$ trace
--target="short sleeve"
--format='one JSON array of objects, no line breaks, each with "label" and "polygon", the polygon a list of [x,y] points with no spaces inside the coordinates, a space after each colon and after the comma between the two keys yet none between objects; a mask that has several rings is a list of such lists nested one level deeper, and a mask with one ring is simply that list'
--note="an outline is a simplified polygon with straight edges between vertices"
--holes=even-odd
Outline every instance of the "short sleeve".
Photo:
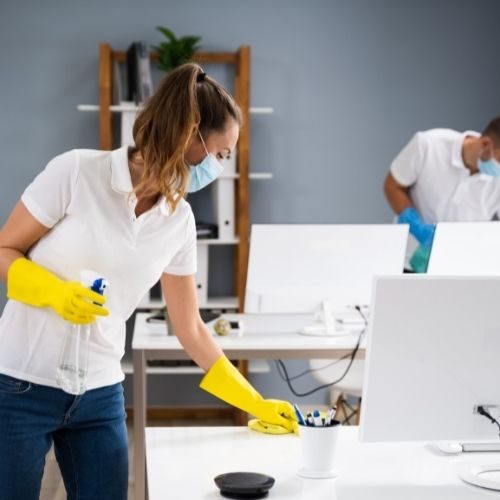
[{"label": "short sleeve", "polygon": [[393,161],[390,168],[390,171],[396,182],[405,187],[408,187],[414,184],[417,180],[420,174],[423,165],[422,158],[422,135],[419,131],[413,137],[408,144],[404,147]]},{"label": "short sleeve", "polygon": [[196,273],[197,269],[197,251],[196,228],[194,216],[190,208],[186,231],[185,241],[181,248],[174,256],[163,272],[168,274],[179,275],[192,275]]},{"label": "short sleeve", "polygon": [[76,149],[62,154],[52,159],[45,168],[33,181],[25,190],[21,197],[21,200],[28,210],[40,223],[51,229],[57,222],[63,218],[71,201],[77,177],[78,163]]}]

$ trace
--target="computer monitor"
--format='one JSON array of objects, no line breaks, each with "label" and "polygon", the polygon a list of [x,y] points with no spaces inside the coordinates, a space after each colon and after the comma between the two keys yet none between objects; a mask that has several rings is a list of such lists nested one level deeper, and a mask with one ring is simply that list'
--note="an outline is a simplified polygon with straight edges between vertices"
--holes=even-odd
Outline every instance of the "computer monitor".
[{"label": "computer monitor", "polygon": [[402,274],[408,235],[408,225],[273,225],[252,225],[249,262],[246,289],[245,313],[313,313],[325,299],[329,301],[333,310],[341,310],[356,305],[369,306],[373,276],[380,274]]},{"label": "computer monitor", "polygon": [[435,275],[496,275],[500,276],[500,221],[489,221],[487,222],[464,222],[438,223],[436,229],[431,254],[429,261],[427,273]]},{"label": "computer monitor", "polygon": [[467,277],[406,275],[375,278],[368,337],[361,417],[360,437],[362,441],[450,441],[493,440],[497,448],[500,443],[498,427],[476,411],[482,404],[498,420],[500,413],[500,277]]}]

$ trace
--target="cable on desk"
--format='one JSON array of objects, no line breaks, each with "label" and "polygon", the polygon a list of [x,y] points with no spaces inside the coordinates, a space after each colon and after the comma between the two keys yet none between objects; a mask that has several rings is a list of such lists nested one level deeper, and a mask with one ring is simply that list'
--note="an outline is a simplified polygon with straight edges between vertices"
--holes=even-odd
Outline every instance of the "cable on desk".
[{"label": "cable on desk", "polygon": [[[320,367],[316,368],[310,368],[306,370],[288,378],[289,382],[300,378],[310,373],[321,371],[335,365],[351,356],[351,353],[349,353],[337,359],[332,362]],[[281,366],[280,368],[278,364],[278,373],[281,379],[286,382],[286,378],[281,371]],[[276,365],[277,363],[276,359],[275,361]]]},{"label": "cable on desk", "polygon": [[496,419],[488,412],[486,410],[483,406],[478,406],[477,409],[478,414],[479,414],[486,417],[491,423],[496,424],[499,428],[500,430],[500,424],[497,419]]},{"label": "cable on desk", "polygon": [[[355,308],[364,320],[365,326],[360,333],[355,347],[350,353],[330,364],[317,369],[311,369],[293,377],[289,376],[285,363],[281,359],[275,360],[275,363],[280,376],[287,384],[291,392],[297,397],[305,397],[324,389],[331,387],[341,382],[345,378],[353,363],[360,346],[362,337],[368,325],[367,317],[363,313],[360,306],[356,304]],[[346,358],[351,358],[343,374],[336,380],[330,383],[324,384],[306,392],[298,392],[293,386],[291,382],[296,379],[312,371],[318,371],[326,368]]]}]

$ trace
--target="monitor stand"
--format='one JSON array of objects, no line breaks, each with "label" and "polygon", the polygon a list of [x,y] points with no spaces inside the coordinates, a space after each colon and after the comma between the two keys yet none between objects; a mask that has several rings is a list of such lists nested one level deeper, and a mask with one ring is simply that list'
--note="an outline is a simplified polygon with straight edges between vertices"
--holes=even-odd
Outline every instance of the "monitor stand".
[{"label": "monitor stand", "polygon": [[458,476],[464,481],[472,485],[496,491],[500,491],[500,463],[494,464],[460,464],[458,468]]},{"label": "monitor stand", "polygon": [[[458,476],[464,481],[472,485],[496,491],[500,491],[500,463],[490,464],[467,464],[465,463],[458,466]],[[500,452],[500,441],[482,442],[437,442],[432,445],[439,451],[446,454],[456,454],[472,452]],[[489,475],[495,475],[494,479],[486,477]]]},{"label": "monitor stand", "polygon": [[338,332],[336,326],[336,318],[335,318],[330,300],[324,299],[321,304],[321,307],[319,312],[320,322],[314,325],[304,327],[300,332],[302,335],[319,336],[334,336],[340,333],[345,335],[345,332]]},{"label": "monitor stand", "polygon": [[349,336],[355,334],[359,335],[365,328],[365,321],[354,321],[350,318],[337,317],[337,313],[334,312],[332,305],[329,299],[324,299],[315,314],[316,323],[312,325],[306,326],[299,331],[300,334],[308,336],[332,337]]}]

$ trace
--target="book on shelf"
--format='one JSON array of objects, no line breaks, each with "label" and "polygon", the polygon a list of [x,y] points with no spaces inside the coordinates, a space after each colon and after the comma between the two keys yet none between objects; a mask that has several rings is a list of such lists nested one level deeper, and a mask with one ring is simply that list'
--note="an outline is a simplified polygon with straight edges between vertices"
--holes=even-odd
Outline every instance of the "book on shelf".
[{"label": "book on shelf", "polygon": [[126,64],[121,63],[115,60],[113,63],[113,76],[112,99],[112,104],[116,106],[124,106],[135,107],[135,102],[127,100],[129,95],[128,88],[128,77],[127,68]]},{"label": "book on shelf", "polygon": [[138,104],[148,99],[153,93],[153,87],[151,73],[151,68],[148,45],[143,41],[137,41],[132,43],[127,51],[127,72],[128,94],[126,100],[133,101]]},{"label": "book on shelf", "polygon": [[115,60],[113,63],[113,78],[112,101],[112,105],[119,105],[126,100],[127,91],[126,86],[126,81],[123,77],[119,62]]}]

